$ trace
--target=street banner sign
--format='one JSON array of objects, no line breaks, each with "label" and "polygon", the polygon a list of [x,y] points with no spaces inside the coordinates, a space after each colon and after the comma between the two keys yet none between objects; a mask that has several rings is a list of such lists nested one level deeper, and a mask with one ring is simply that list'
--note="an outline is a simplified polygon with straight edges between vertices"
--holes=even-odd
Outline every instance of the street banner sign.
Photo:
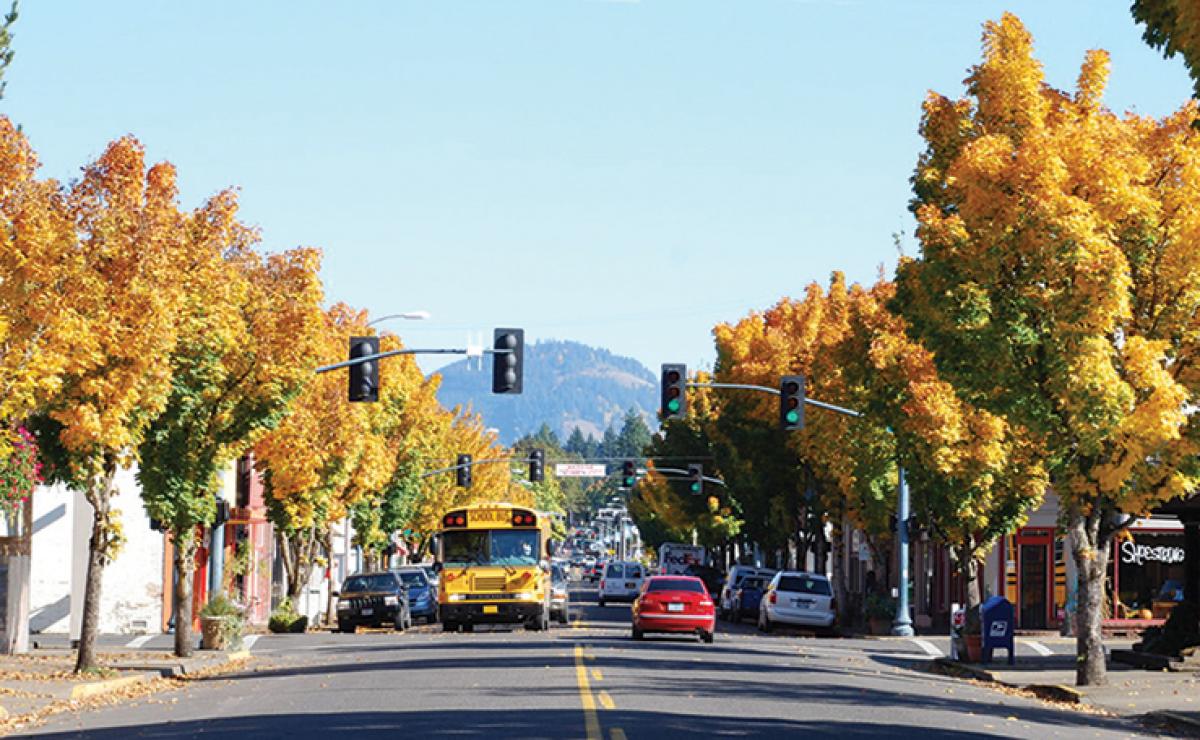
[{"label": "street banner sign", "polygon": [[558,477],[606,477],[606,466],[602,464],[562,463],[555,464],[555,472]]}]

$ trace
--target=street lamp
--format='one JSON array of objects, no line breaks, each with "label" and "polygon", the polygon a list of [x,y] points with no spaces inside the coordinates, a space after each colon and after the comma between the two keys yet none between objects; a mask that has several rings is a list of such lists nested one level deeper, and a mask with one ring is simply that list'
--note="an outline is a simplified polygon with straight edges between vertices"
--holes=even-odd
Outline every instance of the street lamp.
[{"label": "street lamp", "polygon": [[431,316],[430,312],[422,310],[407,312],[387,315],[377,318],[367,323],[366,326],[370,326],[382,321],[391,319],[428,320]]}]

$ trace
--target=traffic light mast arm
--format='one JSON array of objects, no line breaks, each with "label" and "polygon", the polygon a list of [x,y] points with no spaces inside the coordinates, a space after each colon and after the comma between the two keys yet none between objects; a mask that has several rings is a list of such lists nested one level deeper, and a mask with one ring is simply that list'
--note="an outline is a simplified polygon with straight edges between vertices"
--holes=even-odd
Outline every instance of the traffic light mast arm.
[{"label": "traffic light mast arm", "polygon": [[471,467],[482,464],[511,463],[515,458],[496,458],[498,459],[474,460],[467,464],[455,465],[423,473],[420,477],[422,479],[428,478],[438,474]]},{"label": "traffic light mast arm", "polygon": [[[777,396],[781,394],[781,389],[749,384],[721,383],[698,383],[688,382],[687,388],[719,388],[752,390],[770,393]],[[854,417],[861,417],[863,413],[806,397],[804,399],[805,404],[811,405]]]},{"label": "traffic light mast arm", "polygon": [[[403,349],[384,352],[356,358],[350,360],[316,368],[314,372],[319,374],[388,357],[400,355],[425,354],[455,354],[466,355],[471,353],[468,349],[446,348],[444,349]],[[513,350],[483,349],[484,354],[508,354]]]},{"label": "traffic light mast arm", "polygon": [[[689,476],[690,474],[688,470],[672,468],[660,468],[656,467],[654,472],[661,473],[671,473],[683,476]],[[722,479],[708,476],[702,476],[703,481],[717,484],[722,486],[726,486],[726,484]]]}]

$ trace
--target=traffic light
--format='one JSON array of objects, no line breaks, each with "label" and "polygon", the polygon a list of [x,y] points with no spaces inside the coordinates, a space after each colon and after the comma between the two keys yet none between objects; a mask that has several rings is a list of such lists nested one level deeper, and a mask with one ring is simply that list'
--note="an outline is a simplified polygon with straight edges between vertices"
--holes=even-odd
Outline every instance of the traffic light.
[{"label": "traffic light", "polygon": [[530,449],[529,456],[529,478],[530,482],[537,483],[544,481],[544,451],[539,448]]},{"label": "traffic light", "polygon": [[685,364],[662,364],[660,417],[664,420],[684,417],[687,411],[686,394],[687,370]]},{"label": "traffic light", "polygon": [[687,468],[689,484],[689,492],[693,495],[701,495],[703,492],[703,469],[701,464],[688,464]]},{"label": "traffic light", "polygon": [[780,425],[783,430],[798,430],[804,427],[805,377],[801,375],[782,376],[781,383],[780,406]]},{"label": "traffic light", "polygon": [[461,454],[457,456],[456,466],[456,483],[458,487],[469,488],[472,482],[472,456],[468,454]]},{"label": "traffic light", "polygon": [[636,485],[637,479],[636,465],[635,461],[627,460],[622,463],[622,475],[621,488],[631,489]]},{"label": "traffic light", "polygon": [[[377,359],[349,366],[349,402],[378,402],[379,368]],[[356,336],[350,337],[349,350],[349,356],[351,360],[361,357],[371,356],[379,353],[379,338],[371,336]]]},{"label": "traffic light", "polygon": [[493,349],[506,351],[493,353],[493,393],[506,394],[521,394],[523,386],[523,345],[524,333],[522,329],[495,329]]},{"label": "traffic light", "polygon": [[216,500],[215,515],[213,526],[220,526],[226,523],[230,517],[230,507],[228,502],[219,498]]}]

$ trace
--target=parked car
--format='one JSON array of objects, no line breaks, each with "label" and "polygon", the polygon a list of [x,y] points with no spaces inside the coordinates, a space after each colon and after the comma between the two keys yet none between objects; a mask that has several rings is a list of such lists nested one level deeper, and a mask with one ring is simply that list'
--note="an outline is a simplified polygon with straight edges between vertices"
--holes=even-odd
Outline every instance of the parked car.
[{"label": "parked car", "polygon": [[436,595],[436,591],[439,584],[439,573],[436,569],[433,563],[423,563],[418,566],[424,571],[429,582]]},{"label": "parked car", "polygon": [[718,618],[732,619],[734,615],[734,593],[741,586],[743,579],[749,576],[755,576],[764,577],[769,580],[777,572],[773,569],[744,565],[735,565],[730,569],[719,593],[718,606]]},{"label": "parked car", "polygon": [[757,618],[760,608],[761,600],[770,581],[770,577],[760,576],[747,576],[742,579],[740,584],[733,593],[731,607],[728,613],[728,618],[736,624],[748,615],[753,615]]},{"label": "parked car", "polygon": [[713,642],[716,621],[715,606],[705,585],[699,578],[688,576],[652,576],[646,580],[632,608],[632,639],[641,641],[646,633],[694,633],[705,643]]},{"label": "parked car", "polygon": [[829,581],[824,575],[791,571],[781,571],[773,577],[762,599],[759,612],[758,628],[767,633],[777,624],[828,629],[833,627],[836,617],[836,604]]},{"label": "parked car", "polygon": [[402,580],[398,573],[388,572],[358,574],[348,577],[342,584],[340,591],[335,594],[338,598],[337,609],[338,630],[344,633],[353,633],[359,625],[376,627],[390,625],[400,632],[412,626],[408,595]]},{"label": "parked car", "polygon": [[392,570],[400,576],[407,590],[411,614],[412,618],[423,618],[427,624],[432,624],[438,621],[438,602],[436,588],[429,580],[424,569],[419,566],[403,566]]},{"label": "parked car", "polygon": [[604,607],[610,601],[627,601],[632,602],[639,594],[645,574],[643,566],[638,563],[631,562],[611,561],[605,567],[600,582],[598,598],[599,606]]},{"label": "parked car", "polygon": [[551,569],[551,618],[556,620],[561,624],[567,624],[569,620],[569,588],[567,572],[565,568],[558,564],[552,564]]}]

